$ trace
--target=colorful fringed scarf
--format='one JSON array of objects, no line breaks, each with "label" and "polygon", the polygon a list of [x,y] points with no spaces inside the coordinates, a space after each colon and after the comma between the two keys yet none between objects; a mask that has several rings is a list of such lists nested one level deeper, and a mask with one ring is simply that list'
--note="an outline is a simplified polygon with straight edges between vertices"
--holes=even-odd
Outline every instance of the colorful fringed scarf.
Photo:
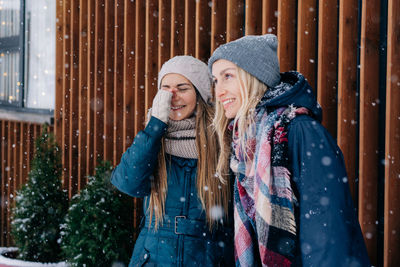
[{"label": "colorful fringed scarf", "polygon": [[290,266],[293,260],[296,247],[296,226],[294,208],[297,202],[291,187],[291,175],[288,169],[288,123],[298,114],[306,114],[308,109],[302,108],[287,107],[278,109],[270,113],[263,109],[256,111],[253,135],[246,138],[247,158],[241,146],[236,133],[234,130],[232,146],[234,152],[231,159],[230,166],[236,176],[234,187],[235,206],[234,210],[235,232],[235,252],[236,266]]}]

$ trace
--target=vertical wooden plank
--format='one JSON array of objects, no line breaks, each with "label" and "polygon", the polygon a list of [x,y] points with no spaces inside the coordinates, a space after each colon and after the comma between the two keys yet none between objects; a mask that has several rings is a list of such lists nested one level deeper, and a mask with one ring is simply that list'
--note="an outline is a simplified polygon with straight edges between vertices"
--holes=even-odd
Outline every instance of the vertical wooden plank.
[{"label": "vertical wooden plank", "polygon": [[27,126],[27,163],[27,170],[28,174],[29,174],[31,167],[31,160],[33,157],[33,149],[34,145],[33,132],[33,127],[31,123],[30,122]]},{"label": "vertical wooden plank", "polygon": [[161,68],[162,64],[170,58],[171,52],[171,20],[172,22],[171,15],[171,0],[159,0],[159,9],[158,32],[159,36],[158,49],[158,70]]},{"label": "vertical wooden plank", "polygon": [[262,3],[262,33],[265,34],[270,33],[277,34],[277,25],[278,5],[278,0],[263,0]]},{"label": "vertical wooden plank", "polygon": [[3,153],[4,147],[3,149],[4,141],[4,137],[2,129],[4,124],[4,121],[0,119],[0,246],[4,246],[3,243],[3,234],[2,236],[3,228],[3,219],[4,221],[3,209],[4,203],[3,198],[3,185],[4,181],[3,168],[2,161],[3,163]]},{"label": "vertical wooden plank", "polygon": [[114,105],[113,116],[114,125],[113,130],[113,163],[115,166],[118,162],[123,152],[123,137],[122,133],[124,132],[123,123],[123,119],[121,119],[124,115],[123,111],[124,107],[124,98],[119,96],[124,96],[123,72],[124,72],[124,26],[124,0],[115,0],[115,8],[114,12],[115,16],[114,39],[114,87],[114,100],[113,107]]},{"label": "vertical wooden plank", "polygon": [[386,96],[386,119],[385,152],[385,183],[384,238],[384,267],[395,266],[400,262],[400,191],[400,96],[400,56],[399,52],[400,42],[400,2],[395,0],[388,0],[388,7],[387,54],[387,70],[386,83],[387,87]]},{"label": "vertical wooden plank", "polygon": [[95,40],[94,45],[95,55],[94,68],[95,72],[94,79],[94,124],[94,128],[93,132],[94,136],[93,140],[94,150],[94,164],[96,167],[97,160],[99,157],[103,157],[104,139],[103,141],[104,135],[104,73],[105,69],[104,64],[105,57],[104,53],[105,41],[105,4],[104,0],[100,0],[95,2]]},{"label": "vertical wooden plank", "polygon": [[[171,52],[170,56],[171,58],[177,55],[183,55],[184,51],[185,29],[184,21],[185,11],[185,6],[182,1],[176,0],[171,0],[171,37],[170,41],[171,45]],[[148,14],[149,23],[152,20],[152,14]],[[149,27],[152,25],[148,25],[150,31],[154,27]],[[149,3],[148,7],[151,7],[153,4]],[[153,34],[153,32],[150,33]]]},{"label": "vertical wooden plank", "polygon": [[79,81],[80,77],[79,68],[79,64],[80,60],[79,55],[79,39],[80,31],[79,27],[80,23],[79,10],[79,1],[72,1],[71,10],[71,39],[70,37],[71,45],[71,55],[70,60],[71,72],[70,89],[71,87],[70,96],[70,103],[69,124],[70,122],[69,131],[69,136],[70,144],[68,149],[69,153],[69,175],[70,185],[69,189],[72,197],[74,195],[78,192],[79,177],[78,176],[78,139],[79,131],[78,133],[79,117]]},{"label": "vertical wooden plank", "polygon": [[210,55],[210,37],[209,32],[211,32],[211,9],[206,0],[197,0],[196,3],[196,42],[195,47],[196,51],[195,54],[197,58],[205,62],[207,62]]},{"label": "vertical wooden plank", "polygon": [[0,158],[1,162],[0,164],[1,168],[0,172],[1,178],[1,206],[0,208],[1,212],[0,217],[1,215],[0,228],[0,244],[2,247],[6,246],[7,238],[7,222],[6,224],[7,216],[7,199],[6,194],[8,185],[7,184],[8,175],[7,166],[7,159],[8,137],[8,122],[4,120],[0,124],[1,130],[1,144],[0,151],[1,155]]},{"label": "vertical wooden plank", "polygon": [[36,150],[36,141],[38,137],[39,139],[40,135],[40,129],[37,124],[32,124],[33,130],[32,129],[33,139],[32,155],[31,162],[35,156]]},{"label": "vertical wooden plank", "polygon": [[338,30],[337,26],[338,18],[338,1],[329,1],[319,0],[318,41],[318,55],[317,98],[323,109],[323,124],[334,138],[336,138],[337,132],[337,73],[338,61],[337,57],[338,53],[338,38],[337,40]]},{"label": "vertical wooden plank", "polygon": [[94,126],[95,108],[96,104],[95,95],[96,88],[95,85],[95,81],[97,74],[95,70],[95,52],[97,44],[95,41],[95,33],[96,29],[95,26],[96,4],[96,0],[88,0],[88,28],[87,32],[88,38],[87,43],[88,41],[88,48],[87,70],[88,68],[87,77],[88,82],[87,97],[87,127],[86,144],[87,148],[86,157],[86,174],[93,175],[94,173],[95,158],[94,139]]},{"label": "vertical wooden plank", "polygon": [[359,219],[369,255],[372,265],[377,266],[377,227],[376,222],[378,219],[377,214],[378,182],[379,178],[378,165],[379,159],[378,155],[379,147],[379,68],[380,4],[380,0],[368,0],[362,5],[361,26],[360,63],[360,125],[359,130],[360,134],[359,147]]},{"label": "vertical wooden plank", "polygon": [[21,162],[22,167],[21,174],[21,184],[25,184],[27,182],[28,178],[28,161],[29,155],[28,151],[29,137],[28,132],[29,124],[27,123],[22,123],[21,128],[22,139],[21,150],[22,157]]},{"label": "vertical wooden plank", "polygon": [[134,80],[135,68],[134,70],[135,62],[135,37],[136,33],[135,18],[135,3],[129,0],[125,0],[124,17],[124,45],[123,43],[124,54],[123,61],[124,59],[123,67],[124,65],[123,74],[123,102],[123,145],[124,151],[129,147],[133,140],[134,134],[134,120],[135,116],[134,112],[135,108],[134,101]]},{"label": "vertical wooden plank", "polygon": [[[70,63],[72,55],[71,50],[71,44],[70,40],[71,36],[71,28],[70,24],[71,16],[71,0],[64,0],[63,3],[63,37],[63,45],[64,49],[63,53],[64,57],[63,58],[62,89],[62,116],[62,140],[61,144],[63,173],[63,184],[65,189],[69,190],[70,185],[69,172],[69,164],[70,160],[69,156],[70,138],[69,140],[70,122],[70,91],[71,93],[70,80],[71,68]],[[32,134],[34,137],[34,132],[32,127]],[[68,197],[71,197],[70,193]]]},{"label": "vertical wooden plank", "polygon": [[315,80],[316,76],[316,67],[317,43],[316,39],[317,33],[317,0],[304,0],[298,2],[298,20],[297,43],[297,70],[302,73],[309,83],[315,92],[316,89],[316,84]]},{"label": "vertical wooden plank", "polygon": [[40,137],[42,132],[43,132],[43,124],[36,124],[37,134],[38,137]]},{"label": "vertical wooden plank", "polygon": [[13,201],[13,206],[15,203],[15,198],[16,192],[19,188],[20,184],[21,174],[20,169],[21,171],[20,157],[21,157],[20,153],[21,139],[21,123],[19,122],[15,122],[14,135],[14,141],[13,145],[14,153],[14,160],[13,158],[14,164],[14,175],[12,178],[14,181],[14,189],[12,201]]},{"label": "vertical wooden plank", "polygon": [[20,188],[23,183],[24,178],[23,175],[23,165],[25,156],[24,153],[24,138],[26,134],[26,130],[25,125],[27,125],[23,122],[20,122],[19,125],[19,133],[20,135],[18,143],[18,160],[19,170],[18,189],[20,189]]},{"label": "vertical wooden plank", "polygon": [[135,135],[143,128],[143,123],[145,115],[145,109],[143,108],[145,105],[145,54],[146,47],[145,45],[146,35],[146,6],[144,1],[136,1],[136,13],[135,17],[136,21],[135,55],[135,120]]},{"label": "vertical wooden plank", "polygon": [[3,226],[3,231],[2,235],[4,236],[4,246],[8,246],[8,241],[9,237],[8,232],[8,215],[9,215],[8,211],[9,199],[8,195],[10,184],[10,149],[9,149],[11,141],[10,138],[10,132],[11,122],[7,120],[4,129],[4,133],[5,139],[3,161],[4,179],[3,204],[4,217]]},{"label": "vertical wooden plank", "polygon": [[[38,124],[35,124],[35,140],[38,138],[40,138],[42,131],[42,125]],[[35,150],[36,152],[36,147]]]},{"label": "vertical wooden plank", "polygon": [[278,46],[278,56],[280,64],[280,71],[284,72],[295,69],[296,65],[296,19],[297,1],[293,0],[279,0],[278,3],[278,28],[277,35],[279,43]]},{"label": "vertical wooden plank", "polygon": [[[144,90],[145,86],[145,53],[146,45],[145,47],[146,35],[146,6],[144,1],[136,1],[135,12],[135,63],[134,106],[135,122],[134,127],[134,131],[133,135],[136,135],[143,127],[143,123],[145,115],[144,104],[145,106],[145,95]],[[140,199],[134,198],[133,222],[133,226],[136,230],[140,224],[142,209],[142,202]],[[135,231],[134,239],[138,235],[138,231]],[[168,25],[171,23],[167,23]]]},{"label": "vertical wooden plank", "polygon": [[185,0],[185,8],[184,29],[184,54],[194,56],[195,54],[195,19],[196,5],[195,1],[189,0]]},{"label": "vertical wooden plank", "polygon": [[[38,137],[39,139],[41,135],[43,128],[42,130],[42,125],[38,124],[34,124],[35,134],[34,133],[35,139],[35,141]],[[37,149],[37,148],[36,144],[35,143],[34,152],[34,157]]]},{"label": "vertical wooden plank", "polygon": [[56,53],[55,57],[56,62],[55,67],[56,82],[55,93],[55,103],[54,118],[55,128],[54,133],[58,144],[61,145],[62,143],[62,139],[63,129],[62,131],[63,123],[63,82],[64,78],[63,73],[63,69],[65,68],[64,57],[65,50],[64,43],[64,20],[63,5],[63,1],[56,1]]},{"label": "vertical wooden plank", "polygon": [[227,10],[226,17],[227,15],[226,34],[226,42],[229,42],[237,39],[243,36],[244,13],[244,9],[245,1],[243,0],[228,0],[227,3]]},{"label": "vertical wooden plank", "polygon": [[7,213],[6,218],[7,216],[6,225],[6,229],[7,243],[6,241],[7,246],[11,246],[10,225],[10,217],[12,205],[12,201],[10,197],[14,189],[13,177],[14,175],[14,155],[13,157],[14,152],[13,148],[14,136],[14,127],[15,123],[14,122],[10,122],[9,121],[7,137],[8,135],[7,158],[7,164],[6,169],[7,173],[6,180],[8,186],[7,187],[6,202],[5,200],[7,207]]},{"label": "vertical wooden plank", "polygon": [[349,184],[353,198],[355,197],[355,186],[356,146],[357,127],[356,126],[357,120],[356,116],[357,88],[357,52],[357,40],[358,4],[356,0],[350,0],[348,1],[340,1],[339,30],[339,43],[338,88],[338,128],[337,141],[344,155],[348,177]]},{"label": "vertical wooden plank", "polygon": [[247,2],[246,0],[245,11],[245,35],[258,35],[262,33],[262,1],[256,0],[248,0]]},{"label": "vertical wooden plank", "polygon": [[87,122],[88,112],[87,108],[88,96],[88,58],[89,54],[88,47],[88,35],[89,31],[88,26],[88,21],[90,14],[88,11],[88,0],[80,0],[79,4],[80,6],[79,11],[79,69],[78,106],[78,145],[77,152],[78,150],[77,190],[80,191],[86,183],[86,168],[88,148],[87,145]]},{"label": "vertical wooden plank", "polygon": [[13,185],[13,189],[11,192],[10,197],[10,201],[12,202],[12,206],[13,208],[15,203],[14,199],[15,193],[18,189],[19,183],[18,184],[19,178],[19,161],[18,163],[19,157],[19,144],[18,144],[20,137],[20,123],[16,121],[12,123],[14,124],[13,128],[14,127],[12,135],[12,140],[13,160],[12,158],[13,165],[12,170],[13,168],[13,176],[11,176],[12,181]]},{"label": "vertical wooden plank", "polygon": [[19,162],[20,154],[20,143],[21,133],[20,122],[15,121],[17,122],[14,122],[14,128],[12,136],[13,140],[12,142],[13,156],[12,163],[13,161],[13,174],[11,177],[13,187],[9,195],[10,209],[8,216],[9,218],[10,224],[8,230],[10,233],[10,240],[12,245],[11,226],[12,210],[15,206],[15,197],[20,185],[19,181],[20,179],[20,166]]},{"label": "vertical wooden plank", "polygon": [[[151,107],[152,101],[157,90],[158,62],[158,39],[157,35],[158,19],[154,14],[157,14],[158,10],[158,1],[154,0],[149,0],[151,1],[147,1],[146,8],[146,26],[145,45],[146,49],[145,56],[145,107],[144,105],[146,111]],[[183,43],[181,44],[176,40],[178,44],[172,44],[172,37],[175,31],[177,36],[183,35],[178,39],[182,41],[184,37],[183,32],[183,21],[177,21],[179,16],[174,17],[173,5],[171,8],[171,56],[177,53],[183,52]]]},{"label": "vertical wooden plank", "polygon": [[224,1],[220,1],[212,0],[211,5],[212,3],[211,12],[211,52],[213,52],[216,48],[222,44],[226,43],[226,15],[227,17],[226,2]]},{"label": "vertical wooden plank", "polygon": [[113,67],[114,59],[114,32],[115,20],[114,11],[115,0],[106,0],[105,3],[105,42],[104,51],[105,57],[104,66],[105,70],[104,77],[104,131],[104,146],[103,159],[106,160],[112,161],[113,155],[113,130],[114,120],[113,116],[114,106],[113,108],[114,102],[114,65]]}]

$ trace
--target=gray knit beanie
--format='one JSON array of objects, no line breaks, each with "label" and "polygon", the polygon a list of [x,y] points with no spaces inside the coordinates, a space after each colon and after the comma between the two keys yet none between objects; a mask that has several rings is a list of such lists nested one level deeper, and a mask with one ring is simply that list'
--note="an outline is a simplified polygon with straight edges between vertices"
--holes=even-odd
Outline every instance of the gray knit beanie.
[{"label": "gray knit beanie", "polygon": [[271,88],[276,86],[280,81],[280,72],[279,63],[277,55],[277,51],[278,41],[276,35],[272,34],[266,34],[264,35],[249,35],[228,43],[219,46],[213,53],[208,62],[209,71],[211,72],[213,63],[220,59],[224,59],[230,61],[246,71]]},{"label": "gray knit beanie", "polygon": [[203,100],[208,104],[211,100],[211,77],[208,71],[207,65],[203,62],[191,56],[175,56],[164,63],[158,75],[158,89],[162,88],[161,87],[161,82],[164,76],[168,74],[173,73],[179,74],[183,76],[189,80],[194,86],[200,94]]}]

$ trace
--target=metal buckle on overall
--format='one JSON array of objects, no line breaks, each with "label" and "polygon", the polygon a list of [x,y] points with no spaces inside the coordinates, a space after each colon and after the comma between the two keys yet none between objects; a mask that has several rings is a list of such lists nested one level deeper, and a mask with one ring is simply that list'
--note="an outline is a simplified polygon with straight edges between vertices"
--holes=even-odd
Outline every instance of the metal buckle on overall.
[{"label": "metal buckle on overall", "polygon": [[175,224],[174,230],[175,234],[179,235],[177,234],[184,234],[182,233],[177,232],[177,226],[178,222],[177,219],[179,218],[186,219],[186,216],[175,216],[175,220],[174,218]]}]

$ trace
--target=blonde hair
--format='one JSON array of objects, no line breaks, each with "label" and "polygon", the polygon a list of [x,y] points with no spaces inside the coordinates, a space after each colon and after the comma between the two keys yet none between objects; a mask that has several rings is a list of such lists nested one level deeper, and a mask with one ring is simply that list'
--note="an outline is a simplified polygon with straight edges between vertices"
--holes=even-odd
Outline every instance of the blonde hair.
[{"label": "blonde hair", "polygon": [[[234,119],[234,129],[236,129],[238,133],[238,137],[244,157],[248,157],[246,143],[247,137],[253,133],[254,112],[257,105],[268,88],[265,84],[261,82],[255,77],[239,67],[236,67],[242,100],[242,104],[237,113]],[[216,169],[222,183],[223,182],[229,181],[229,176],[230,148],[232,140],[232,136],[227,127],[232,120],[227,118],[224,111],[223,106],[220,102],[217,102],[215,115],[212,124],[217,135],[220,152]]]},{"label": "blonde hair", "polygon": [[[196,118],[196,147],[198,152],[197,173],[197,191],[202,207],[206,212],[206,218],[210,231],[217,221],[227,216],[230,197],[230,184],[221,182],[216,175],[216,166],[218,155],[218,146],[214,131],[211,126],[213,115],[214,115],[213,108],[205,103],[196,90],[197,97]],[[167,177],[166,158],[164,138],[162,138],[161,152],[158,155],[158,167],[151,182],[151,194],[149,198],[149,204],[148,208],[151,222],[154,214],[155,220],[155,229],[164,222],[162,220],[165,213],[165,204],[167,193]]]}]

